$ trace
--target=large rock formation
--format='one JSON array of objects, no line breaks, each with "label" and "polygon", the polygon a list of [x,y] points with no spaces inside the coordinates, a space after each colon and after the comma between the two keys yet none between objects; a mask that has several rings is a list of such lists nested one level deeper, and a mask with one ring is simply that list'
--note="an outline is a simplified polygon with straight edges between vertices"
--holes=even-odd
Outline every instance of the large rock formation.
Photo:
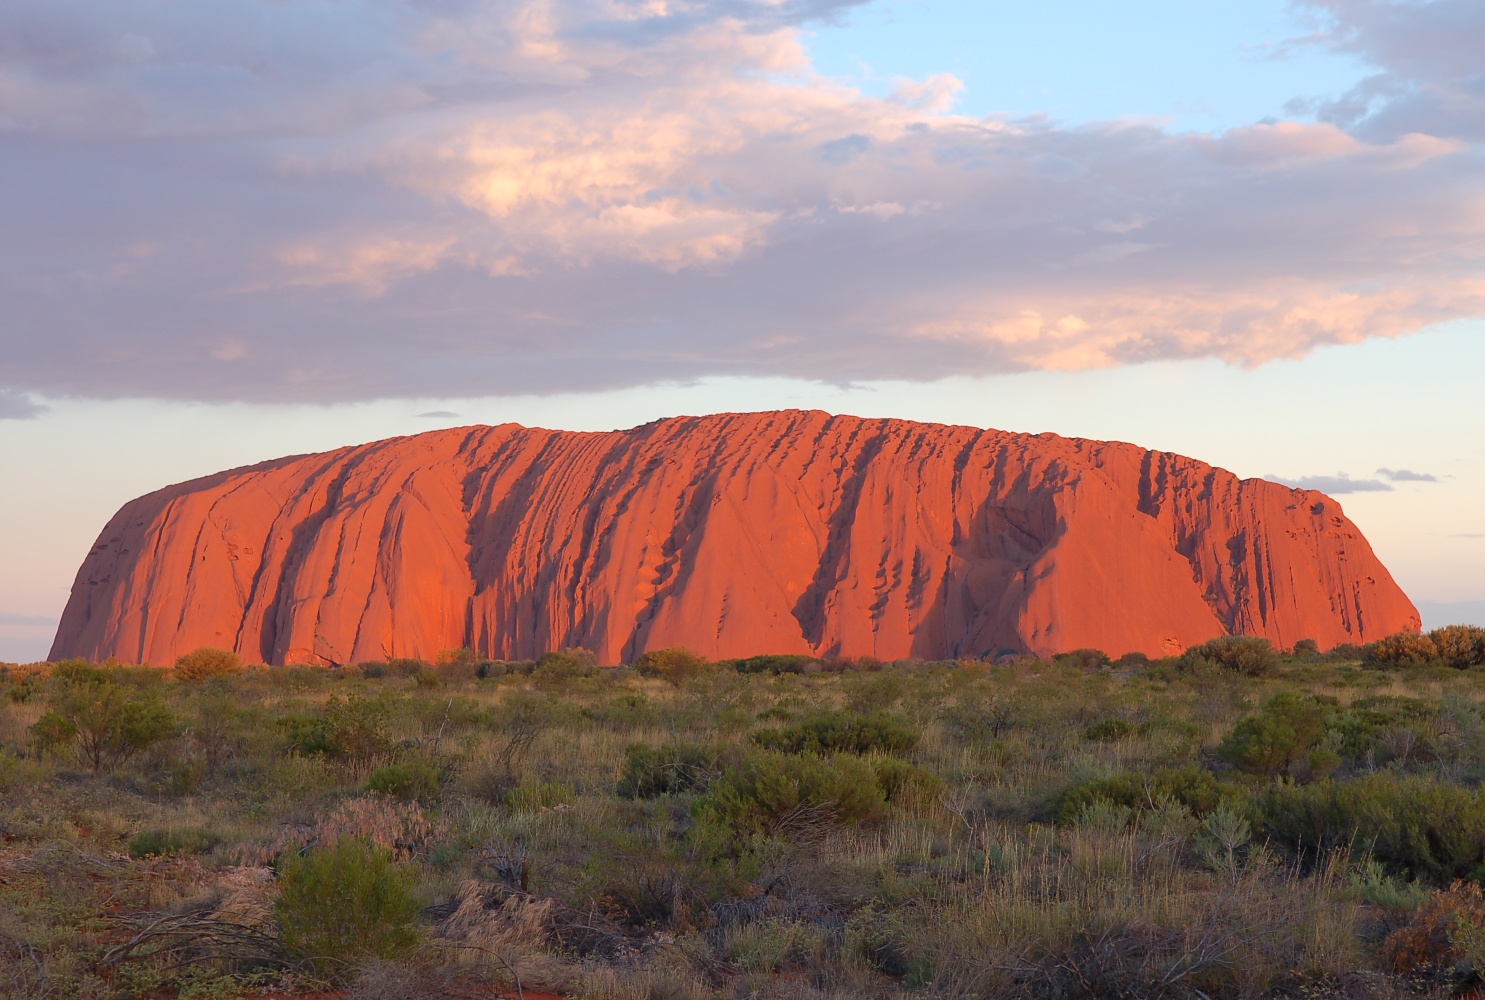
[{"label": "large rock formation", "polygon": [[645,650],[683,644],[715,657],[775,652],[937,658],[1094,647],[1161,655],[1227,632],[1265,636],[1283,647],[1309,637],[1326,647],[1419,627],[1417,612],[1334,500],[1315,492],[1235,476],[1194,460],[1127,444],[790,411],[667,419],[619,433],[556,432],[509,425],[455,429],[264,463],[173,486],[128,503],[108,524],[80,570],[50,655],[164,664],[200,645],[234,648],[251,662],[336,664],[403,656],[427,657],[466,645],[495,658],[527,658],[562,647],[587,646],[606,664],[629,660]]}]

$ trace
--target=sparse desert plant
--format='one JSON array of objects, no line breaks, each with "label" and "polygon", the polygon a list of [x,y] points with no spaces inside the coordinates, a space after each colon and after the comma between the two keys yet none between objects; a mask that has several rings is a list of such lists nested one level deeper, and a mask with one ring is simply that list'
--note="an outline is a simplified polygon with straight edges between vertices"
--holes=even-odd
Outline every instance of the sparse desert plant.
[{"label": "sparse desert plant", "polygon": [[198,682],[214,678],[231,676],[238,673],[243,669],[241,660],[236,652],[212,647],[200,647],[177,658],[174,667],[176,679],[186,682]]},{"label": "sparse desert plant", "polygon": [[273,909],[286,947],[332,978],[341,979],[352,969],[351,960],[363,957],[390,959],[410,953],[423,938],[417,922],[420,907],[413,893],[415,873],[397,866],[388,852],[348,836],[331,845],[289,859],[280,873],[280,895]]},{"label": "sparse desert plant", "polygon": [[716,754],[703,747],[693,744],[676,743],[655,747],[632,745],[626,749],[617,791],[624,798],[652,798],[663,795],[674,795],[705,790],[720,773]]},{"label": "sparse desert plant", "polygon": [[416,761],[383,766],[372,773],[367,782],[367,790],[406,799],[430,802],[438,796],[441,782],[438,770],[428,764]]},{"label": "sparse desert plant", "polygon": [[178,725],[175,715],[151,693],[142,693],[116,681],[109,670],[78,663],[58,665],[46,711],[31,727],[31,740],[40,751],[70,752],[78,762],[96,772],[110,766],[117,765],[176,733]]}]

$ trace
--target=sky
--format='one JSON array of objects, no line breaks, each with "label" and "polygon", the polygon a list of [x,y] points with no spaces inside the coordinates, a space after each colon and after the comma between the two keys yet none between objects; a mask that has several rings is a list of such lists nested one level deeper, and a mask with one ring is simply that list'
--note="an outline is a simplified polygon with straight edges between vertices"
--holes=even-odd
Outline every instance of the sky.
[{"label": "sky", "polygon": [[1431,625],[1485,616],[1485,423],[1478,386],[1485,359],[1485,7],[1474,0],[1208,0],[1202,4],[1092,0],[223,0],[219,3],[16,0],[0,13],[0,567],[0,661],[44,656],[78,564],[108,517],[126,500],[169,483],[262,459],[457,424],[506,420],[575,429],[623,427],[676,413],[796,406],[1130,441],[1336,494]]}]

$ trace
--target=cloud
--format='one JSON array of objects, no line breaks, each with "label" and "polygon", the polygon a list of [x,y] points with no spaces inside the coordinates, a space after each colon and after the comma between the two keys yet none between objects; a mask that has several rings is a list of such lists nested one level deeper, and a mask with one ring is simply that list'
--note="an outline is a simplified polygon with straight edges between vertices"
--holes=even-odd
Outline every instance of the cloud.
[{"label": "cloud", "polygon": [[1377,479],[1353,479],[1344,473],[1338,473],[1334,476],[1317,475],[1291,479],[1274,476],[1265,477],[1296,488],[1321,492],[1330,495],[1337,495],[1366,492],[1384,492],[1392,490],[1392,485]]},{"label": "cloud", "polygon": [[32,419],[47,411],[48,407],[38,403],[22,393],[11,390],[0,388],[0,420],[13,419]]},{"label": "cloud", "polygon": [[1435,483],[1439,482],[1439,478],[1432,474],[1415,472],[1407,469],[1400,469],[1396,470],[1381,468],[1376,471],[1379,476],[1394,482],[1422,482]]},{"label": "cloud", "polygon": [[459,418],[461,415],[455,412],[446,410],[436,410],[415,414],[416,418],[425,419],[444,419]]},{"label": "cloud", "polygon": [[[1478,136],[1458,116],[1485,99],[1465,85],[1469,58],[1421,59],[1444,5],[1316,0],[1317,43],[1356,52],[1386,78],[1361,114],[1264,123],[1209,136],[1118,122],[1061,127],[1042,119],[972,118],[951,111],[960,84],[949,76],[901,82],[891,98],[871,98],[813,71],[800,26],[842,15],[846,0],[502,0],[485,4],[231,0],[207,8],[179,0],[138,7],[62,1],[0,9],[0,151],[13,182],[1,189],[0,293],[8,306],[0,343],[11,385],[30,392],[199,399],[331,400],[585,390],[718,375],[784,375],[838,381],[1110,366],[1208,356],[1247,366],[1485,312],[1485,181]],[[1448,85],[1454,115],[1400,129],[1377,124],[1402,95]],[[1485,45],[1467,6],[1458,33]]]}]

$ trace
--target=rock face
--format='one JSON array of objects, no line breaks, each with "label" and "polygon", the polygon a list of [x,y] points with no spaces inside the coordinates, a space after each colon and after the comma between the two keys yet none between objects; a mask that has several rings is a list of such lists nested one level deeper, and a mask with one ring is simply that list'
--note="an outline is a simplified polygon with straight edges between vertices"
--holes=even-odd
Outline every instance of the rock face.
[{"label": "rock face", "polygon": [[491,657],[515,660],[574,645],[593,649],[602,663],[626,662],[646,650],[684,644],[713,657],[774,653],[939,658],[1087,648],[1164,655],[1227,632],[1264,636],[1284,647],[1309,637],[1326,647],[1419,627],[1419,615],[1335,501],[1321,494],[1234,475],[1190,459],[1119,443],[789,411],[667,419],[619,433],[556,432],[510,425],[453,429],[265,463],[170,487],[128,503],[108,524],[80,570],[50,656],[165,664],[200,645],[232,648],[250,662],[338,664],[401,656],[425,657],[467,645]]}]

